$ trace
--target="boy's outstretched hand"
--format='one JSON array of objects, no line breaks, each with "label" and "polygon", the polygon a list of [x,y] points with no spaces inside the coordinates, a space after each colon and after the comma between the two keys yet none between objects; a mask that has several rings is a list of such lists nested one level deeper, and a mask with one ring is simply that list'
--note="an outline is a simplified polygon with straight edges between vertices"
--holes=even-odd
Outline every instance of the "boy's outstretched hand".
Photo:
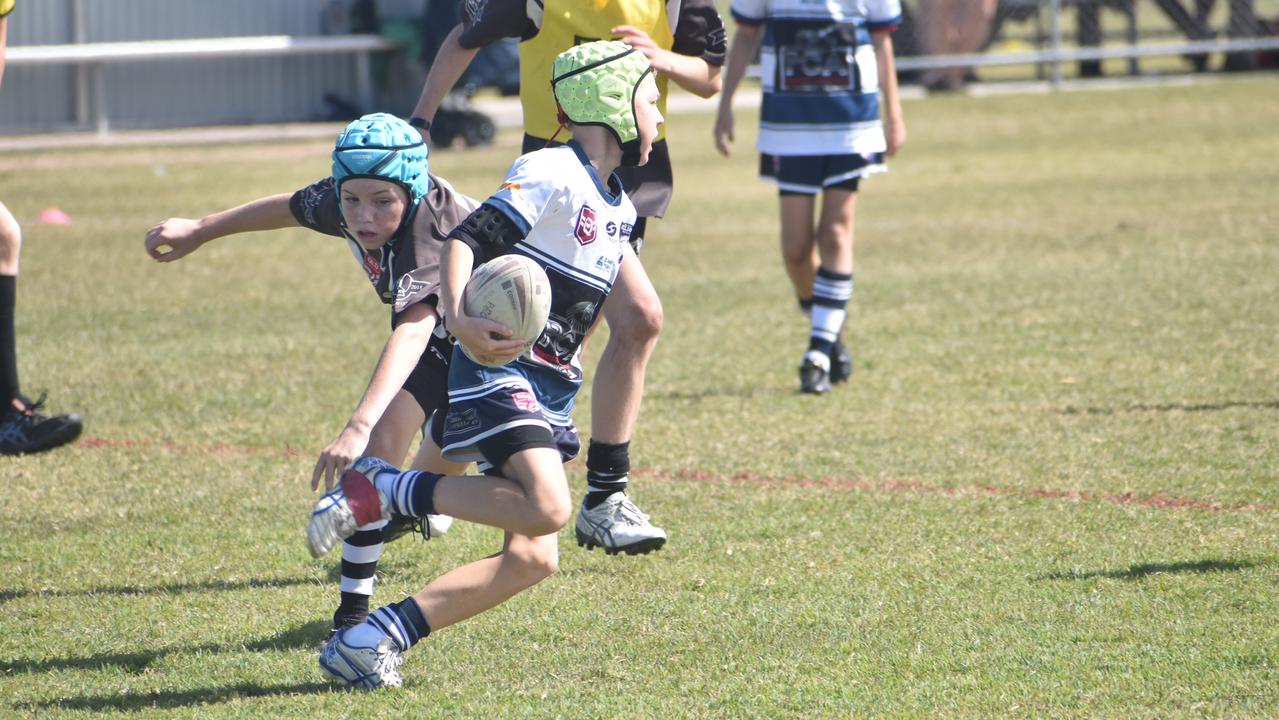
[{"label": "boy's outstretched hand", "polygon": [[145,247],[148,254],[154,259],[160,262],[170,262],[184,257],[200,247],[206,241],[200,234],[200,225],[198,221],[184,218],[171,218],[152,227],[147,233],[145,239]]}]

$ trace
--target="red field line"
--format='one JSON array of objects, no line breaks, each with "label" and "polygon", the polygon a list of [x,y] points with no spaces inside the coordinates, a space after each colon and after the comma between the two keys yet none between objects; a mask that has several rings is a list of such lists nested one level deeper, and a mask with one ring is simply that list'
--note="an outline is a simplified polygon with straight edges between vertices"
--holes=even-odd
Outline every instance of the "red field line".
[{"label": "red field line", "polygon": [[[1116,493],[1067,490],[1050,488],[1001,486],[988,484],[952,486],[939,486],[917,481],[876,481],[839,478],[812,479],[763,475],[747,472],[724,475],[702,470],[685,468],[673,470],[631,469],[632,476],[684,481],[737,483],[866,492],[874,491],[952,497],[968,495],[982,495],[994,497],[1020,497],[1165,509],[1180,509],[1225,512],[1251,511],[1256,512],[1275,512],[1279,507],[1258,503],[1225,504],[1201,499],[1169,496],[1162,493],[1147,495],[1130,492]],[[208,445],[190,445],[164,441],[111,439],[88,436],[79,441],[78,446],[93,449],[160,449],[175,452],[211,454],[225,456],[259,456],[300,457],[305,453],[288,446],[280,448],[228,445],[220,443]]]},{"label": "red field line", "polygon": [[210,454],[224,456],[242,456],[259,455],[289,457],[299,457],[301,452],[288,446],[281,448],[237,446],[220,443],[201,445],[181,444],[165,441],[102,438],[93,436],[84,436],[77,442],[77,446],[93,449],[142,449],[153,450],[157,449],[183,453]]}]

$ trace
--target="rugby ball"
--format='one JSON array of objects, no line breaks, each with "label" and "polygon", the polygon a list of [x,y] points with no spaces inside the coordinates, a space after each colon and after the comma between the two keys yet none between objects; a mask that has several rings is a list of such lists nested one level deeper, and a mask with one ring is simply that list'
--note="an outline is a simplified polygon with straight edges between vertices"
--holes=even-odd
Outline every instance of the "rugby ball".
[{"label": "rugby ball", "polygon": [[459,342],[464,353],[475,362],[490,367],[505,365],[531,349],[546,325],[551,303],[551,292],[548,278],[542,267],[529,257],[516,254],[507,254],[486,262],[475,269],[463,292],[463,310],[468,316],[484,318],[497,322],[511,329],[515,337],[523,340],[524,346],[520,353],[504,358],[481,356]]}]

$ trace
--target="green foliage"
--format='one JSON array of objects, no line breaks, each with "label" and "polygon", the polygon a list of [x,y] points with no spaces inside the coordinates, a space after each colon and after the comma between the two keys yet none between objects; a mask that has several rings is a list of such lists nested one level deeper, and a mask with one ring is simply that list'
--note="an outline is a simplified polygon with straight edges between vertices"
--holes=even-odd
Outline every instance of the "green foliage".
[{"label": "green foliage", "polygon": [[[173,265],[156,265],[141,250],[146,228],[170,215],[191,217],[305,184],[327,172],[327,143],[19,153],[0,158],[0,195],[26,227],[17,329],[24,386],[50,389],[54,409],[82,411],[88,438],[56,453],[0,461],[6,499],[0,506],[0,716],[291,717],[1273,717],[1279,714],[1279,422],[1279,248],[1274,166],[1279,93],[1273,77],[1179,87],[907,102],[910,142],[889,173],[866,182],[857,217],[857,284],[849,328],[856,375],[829,397],[799,396],[796,370],[807,334],[779,262],[776,191],[755,179],[754,113],[740,112],[735,157],[714,155],[708,114],[671,118],[678,191],[667,220],[651,224],[644,257],[667,312],[636,439],[634,493],[673,539],[658,555],[623,559],[579,550],[564,531],[560,574],[500,608],[433,636],[406,656],[404,690],[365,696],[330,688],[314,664],[336,597],[336,558],[312,562],[303,548],[310,467],[358,400],[389,325],[343,243],[300,230],[224,239]],[[495,550],[498,532],[462,523],[442,541],[403,540],[388,548],[377,599],[394,602],[446,569]],[[504,134],[491,150],[435,153],[432,168],[470,195],[487,196],[517,152],[518,135]],[[31,219],[53,204],[76,220],[70,227],[38,226]],[[589,428],[589,390],[576,411]],[[590,344],[592,363],[607,339],[603,331]]]}]

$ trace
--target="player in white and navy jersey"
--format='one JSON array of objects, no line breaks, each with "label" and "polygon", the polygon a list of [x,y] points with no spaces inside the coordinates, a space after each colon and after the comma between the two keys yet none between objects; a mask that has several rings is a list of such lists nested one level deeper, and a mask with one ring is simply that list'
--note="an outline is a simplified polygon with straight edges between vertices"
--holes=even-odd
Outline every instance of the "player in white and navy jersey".
[{"label": "player in white and navy jersey", "polygon": [[[599,315],[623,263],[636,261],[629,240],[637,215],[614,170],[646,162],[662,120],[658,105],[660,94],[648,60],[638,51],[618,41],[595,41],[577,46],[558,55],[552,67],[552,85],[562,123],[570,125],[575,137],[567,146],[536,151],[516,160],[500,189],[450,233],[442,259],[439,309],[451,334],[476,357],[511,358],[507,365],[494,368],[478,364],[456,347],[450,364],[449,407],[441,432],[445,457],[456,461],[479,460],[490,466],[485,476],[448,476],[427,472],[404,472],[374,457],[360,459],[317,504],[308,526],[308,547],[318,557],[363,525],[397,513],[418,517],[438,512],[505,530],[501,552],[449,571],[403,601],[378,609],[363,624],[340,630],[322,649],[319,662],[325,674],[341,683],[368,688],[400,684],[400,654],[433,632],[493,607],[549,576],[559,563],[557,533],[571,518],[572,505],[563,463],[578,453],[579,443],[569,415],[582,378],[578,357],[585,335]],[[528,256],[545,268],[551,287],[551,317],[531,350],[498,323],[464,314],[462,297],[474,267],[490,258],[513,252]]]},{"label": "player in white and navy jersey", "polygon": [[[810,342],[800,367],[801,391],[823,394],[852,374],[852,360],[842,341],[842,330],[853,285],[853,226],[859,179],[885,169],[884,157],[895,153],[905,142],[906,133],[898,97],[891,33],[901,21],[901,0],[732,0],[731,10],[739,26],[730,48],[714,135],[719,151],[727,156],[733,135],[732,97],[748,65],[758,50],[763,93],[758,142],[761,176],[776,183],[781,197],[783,259],[801,307],[810,318]],[[817,194],[822,194],[819,221],[813,222]]]}]

